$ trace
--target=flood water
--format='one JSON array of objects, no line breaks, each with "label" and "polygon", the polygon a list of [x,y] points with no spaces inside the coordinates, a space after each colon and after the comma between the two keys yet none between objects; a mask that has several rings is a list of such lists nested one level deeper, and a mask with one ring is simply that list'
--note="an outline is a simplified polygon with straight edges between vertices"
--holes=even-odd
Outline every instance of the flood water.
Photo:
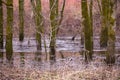
[{"label": "flood water", "polygon": [[[46,59],[46,52],[45,54],[44,44],[42,44],[42,51],[37,51],[36,44],[36,42],[34,38],[25,38],[25,39],[22,43],[16,38],[13,39],[13,52],[14,50],[12,62],[13,66],[17,67],[34,68],[32,67],[37,68],[41,70],[49,70],[54,69],[52,70],[60,69],[64,69],[65,67],[69,67],[74,70],[82,69],[86,67],[86,64],[84,62],[84,55],[81,55],[80,51],[83,49],[82,45],[80,43],[80,38],[76,38],[73,42],[71,39],[71,37],[58,37],[56,41],[56,51],[57,49],[56,57],[56,61],[52,67],[52,69],[50,65],[49,66],[50,62]],[[94,39],[94,50],[93,61],[90,63],[93,64],[95,68],[96,67],[105,65],[104,58],[105,60],[105,49],[100,49],[99,40],[98,36],[97,38],[96,36]],[[116,48],[115,46],[116,52],[115,50],[116,61],[115,65],[116,65],[120,66],[120,57],[116,57],[119,56],[120,56],[120,37],[118,37],[116,41]],[[3,65],[7,65],[7,62],[5,50],[4,48],[0,53],[0,61],[2,64]],[[49,49],[48,44],[49,46],[49,41],[50,40],[46,39],[47,53],[48,55]]]},{"label": "flood water", "polygon": [[[71,37],[58,37],[56,41],[56,51],[63,51],[67,52],[65,51],[70,52],[78,52],[82,50],[83,49],[83,45],[80,44],[80,38],[77,37],[74,41],[70,40],[73,38]],[[38,51],[36,46],[36,42],[35,38],[25,38],[23,42],[19,42],[19,39],[18,38],[14,38],[13,41],[13,51],[16,52],[37,52]],[[99,37],[94,37],[94,51],[101,51],[101,49],[99,43],[100,42]],[[117,37],[115,45],[115,49],[118,50],[120,49],[120,37]],[[48,38],[45,39],[47,51],[49,51],[49,42],[50,42]],[[44,42],[42,39],[42,44],[43,42],[42,47],[42,51],[40,52],[45,52],[44,46]],[[5,52],[5,48],[2,50],[0,50],[1,52]],[[5,47],[5,42],[4,45]],[[103,49],[102,50],[103,52]]]}]

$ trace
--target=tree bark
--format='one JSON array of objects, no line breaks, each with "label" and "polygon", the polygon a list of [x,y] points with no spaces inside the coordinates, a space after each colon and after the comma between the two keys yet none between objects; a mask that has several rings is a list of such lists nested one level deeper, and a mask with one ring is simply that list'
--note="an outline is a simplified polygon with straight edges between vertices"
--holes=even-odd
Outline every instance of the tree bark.
[{"label": "tree bark", "polygon": [[[91,27],[92,23],[91,25],[92,22],[90,22],[90,16],[88,10],[88,5],[87,0],[82,0],[81,3],[82,12],[83,24],[84,28],[85,42],[85,51],[86,49],[88,53],[89,52],[85,57],[86,59],[84,60],[86,60],[90,59],[88,60],[92,60],[92,50],[93,52],[92,48],[93,50],[93,44],[92,40],[93,42],[92,37],[93,39],[92,34],[93,36],[92,29],[92,25]],[[86,57],[87,56],[89,57]],[[87,58],[88,58],[88,59],[87,59]]]},{"label": "tree bark", "polygon": [[108,21],[107,23],[108,16],[108,0],[103,0],[101,1],[102,9],[102,14],[101,12],[102,16],[102,25],[101,30],[100,43],[100,47],[102,48],[106,48],[107,47],[108,37]]},{"label": "tree bark", "polygon": [[13,25],[13,0],[7,0],[7,20],[6,33],[6,56],[8,60],[11,60],[12,58],[13,50],[12,39],[13,35],[12,31]]},{"label": "tree bark", "polygon": [[109,64],[114,64],[115,62],[115,40],[116,40],[114,27],[116,26],[115,23],[115,12],[116,12],[114,8],[115,4],[114,5],[114,0],[109,0],[108,5],[109,5],[108,9],[109,7],[108,14],[108,20],[106,21],[110,21],[107,23],[109,23],[108,32],[108,44],[106,56],[106,63]]},{"label": "tree bark", "polygon": [[4,48],[3,47],[3,9],[2,0],[0,0],[0,49]]},{"label": "tree bark", "polygon": [[19,0],[19,41],[23,41],[24,39],[24,0]]},{"label": "tree bark", "polygon": [[36,0],[36,14],[37,12],[36,21],[36,27],[37,25],[36,29],[37,31],[36,33],[37,45],[38,43],[37,47],[38,49],[42,49],[41,44],[43,43],[41,42],[42,36],[43,26],[42,13],[41,0]]},{"label": "tree bark", "polygon": [[41,0],[37,0],[35,1],[31,0],[31,3],[33,8],[34,18],[36,26],[36,39],[37,45],[37,49],[40,50],[42,49],[41,44],[42,46],[42,40],[43,26],[43,22],[42,9]]},{"label": "tree bark", "polygon": [[102,0],[101,5],[102,5],[102,9],[101,13],[102,17],[102,26],[100,40],[100,46],[106,48],[107,48],[106,56],[106,60],[105,60],[107,64],[115,63],[115,38],[116,40],[115,33],[115,29],[114,31],[115,23],[115,12],[114,5],[115,7],[114,2],[114,0]]},{"label": "tree bark", "polygon": [[56,36],[57,32],[58,20],[57,21],[58,15],[58,0],[50,0],[50,14],[51,28],[51,34],[50,38],[51,36],[50,47],[50,60],[55,60],[55,55],[56,49],[55,51],[56,43]]}]

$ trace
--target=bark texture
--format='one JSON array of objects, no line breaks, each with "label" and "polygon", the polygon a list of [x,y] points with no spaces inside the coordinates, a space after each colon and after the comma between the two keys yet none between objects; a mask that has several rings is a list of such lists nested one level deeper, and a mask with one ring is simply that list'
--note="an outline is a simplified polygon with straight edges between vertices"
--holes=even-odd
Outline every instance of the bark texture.
[{"label": "bark texture", "polygon": [[13,25],[13,0],[7,0],[7,20],[6,33],[6,56],[8,60],[11,60],[12,58],[13,50],[12,39],[13,35],[12,31]]},{"label": "bark texture", "polygon": [[[92,31],[93,33],[92,28],[92,21],[90,21],[92,18],[92,14],[90,11],[91,14],[89,14],[88,5],[87,0],[82,0],[81,3],[82,13],[83,23],[84,29],[85,43],[85,50],[87,50],[88,54],[87,52],[87,56],[85,53],[85,60],[89,60],[88,59],[92,60],[92,56],[93,52],[92,54],[93,48],[93,38],[92,40],[93,36],[92,36],[93,34]],[[89,9],[92,10],[92,8]],[[91,4],[91,6],[92,6],[92,5]]]},{"label": "bark texture", "polygon": [[19,0],[19,41],[23,41],[24,39],[24,0]]},{"label": "bark texture", "polygon": [[0,47],[2,50],[3,46],[3,9],[2,0],[0,0]]}]

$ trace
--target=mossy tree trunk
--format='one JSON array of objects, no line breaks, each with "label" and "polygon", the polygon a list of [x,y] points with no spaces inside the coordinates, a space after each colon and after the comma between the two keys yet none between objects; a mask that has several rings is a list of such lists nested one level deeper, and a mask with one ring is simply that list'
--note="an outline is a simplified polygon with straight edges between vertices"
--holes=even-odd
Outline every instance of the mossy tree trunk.
[{"label": "mossy tree trunk", "polygon": [[7,2],[7,20],[6,33],[6,56],[9,61],[10,59],[11,61],[13,52],[12,39],[13,35],[12,31],[13,23],[13,0],[6,0]]},{"label": "mossy tree trunk", "polygon": [[101,5],[102,9],[101,7],[102,22],[102,26],[100,40],[100,47],[108,48],[107,49],[106,56],[106,60],[105,60],[107,64],[115,63],[115,41],[116,37],[115,39],[115,33],[114,29],[115,25],[115,12],[116,12],[114,8],[115,4],[114,6],[115,1],[114,3],[115,0],[102,0],[101,3],[102,7]]},{"label": "mossy tree trunk", "polygon": [[50,60],[55,60],[55,55],[56,49],[55,51],[56,43],[56,36],[58,23],[58,18],[57,20],[58,16],[58,0],[49,0],[50,4],[50,14],[51,28],[51,34],[50,38],[51,36],[50,45]]},{"label": "mossy tree trunk", "polygon": [[[93,38],[92,34],[93,36],[92,29],[92,21],[90,21],[91,19],[90,18],[92,17],[92,13],[90,12],[91,13],[89,16],[88,5],[87,0],[82,0],[81,3],[82,12],[83,24],[84,28],[85,42],[85,50],[86,48],[87,52],[90,52],[86,54],[88,55],[85,55],[85,60],[89,60],[87,59],[92,60],[92,56],[93,46],[93,39],[91,38]],[[90,9],[92,10],[91,7]]]},{"label": "mossy tree trunk", "polygon": [[93,0],[90,0],[89,8],[89,12],[90,20],[89,18],[90,22],[90,46],[91,44],[90,53],[90,59],[92,59],[93,49]]},{"label": "mossy tree trunk", "polygon": [[3,11],[2,0],[0,0],[0,49],[4,48],[3,47]]},{"label": "mossy tree trunk", "polygon": [[42,11],[41,0],[37,0],[35,1],[31,0],[31,3],[33,8],[34,18],[36,26],[36,39],[37,45],[37,49],[40,50],[43,48],[41,46],[42,42],[42,38],[43,26],[43,22]]},{"label": "mossy tree trunk", "polygon": [[108,44],[106,56],[106,63],[109,64],[115,63],[115,40],[116,40],[114,27],[116,26],[115,23],[115,11],[116,13],[114,6],[115,8],[114,1],[115,0],[109,0],[108,3],[108,8],[107,6],[108,10],[108,21],[107,19],[108,23]]},{"label": "mossy tree trunk", "polygon": [[108,20],[107,22],[108,18],[108,8],[109,4],[108,6],[108,0],[103,0],[101,1],[102,9],[101,13],[102,17],[102,25],[101,29],[100,42],[100,47],[105,48],[107,47],[108,37]]},{"label": "mossy tree trunk", "polygon": [[19,0],[19,41],[23,41],[24,39],[24,0]]}]

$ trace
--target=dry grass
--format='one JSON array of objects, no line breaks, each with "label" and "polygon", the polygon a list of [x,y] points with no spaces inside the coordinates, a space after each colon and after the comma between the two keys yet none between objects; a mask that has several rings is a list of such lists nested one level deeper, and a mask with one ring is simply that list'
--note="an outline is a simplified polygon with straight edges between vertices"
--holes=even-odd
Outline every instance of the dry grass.
[{"label": "dry grass", "polygon": [[38,66],[32,67],[16,67],[12,66],[14,67],[9,67],[6,65],[2,65],[0,68],[0,80],[120,80],[120,66],[118,65],[108,66],[104,64],[105,65],[95,66],[95,62],[91,62],[90,64],[85,64],[84,62],[82,66],[81,63],[77,65],[76,65],[71,62],[64,62],[64,60],[61,64],[59,61],[60,65],[57,64],[59,63],[56,63],[50,66],[51,65],[47,65],[49,66],[49,69],[45,69],[41,67],[41,68],[36,67]]}]

